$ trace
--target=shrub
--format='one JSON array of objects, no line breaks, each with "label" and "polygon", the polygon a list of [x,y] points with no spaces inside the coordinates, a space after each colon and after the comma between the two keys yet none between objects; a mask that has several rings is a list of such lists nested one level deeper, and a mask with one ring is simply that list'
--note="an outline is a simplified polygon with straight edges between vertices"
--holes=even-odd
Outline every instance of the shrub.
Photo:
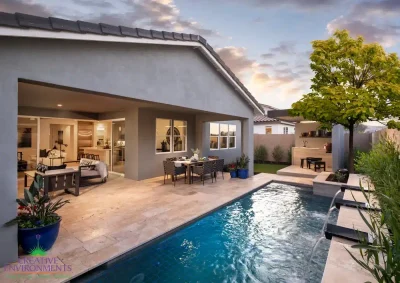
[{"label": "shrub", "polygon": [[385,197],[381,197],[382,194],[391,198],[400,205],[400,153],[399,146],[393,141],[387,138],[382,140],[373,147],[369,153],[360,153],[356,161],[356,170],[359,172],[368,176],[373,184],[379,201],[380,201],[382,207],[384,207],[386,199]]},{"label": "shrub", "polygon": [[[359,209],[359,213],[364,222],[369,228],[374,237],[372,243],[369,244],[365,239],[360,239],[362,243],[351,246],[359,250],[360,257],[356,257],[348,250],[347,250],[351,256],[359,265],[365,269],[379,282],[386,283],[393,282],[400,282],[400,215],[399,204],[390,197],[382,195],[380,197],[382,198],[387,206],[382,208],[382,212],[368,211],[368,215],[365,216]],[[363,191],[365,197],[371,206],[370,196]]]},{"label": "shrub", "polygon": [[356,161],[356,168],[359,172],[368,176],[374,187],[372,194],[377,199],[382,210],[380,213],[369,212],[368,220],[360,212],[360,215],[366,224],[375,236],[373,244],[369,245],[364,242],[359,245],[355,245],[352,247],[360,249],[361,259],[358,259],[352,255],[353,258],[358,264],[371,273],[378,282],[400,282],[400,177],[400,150],[398,145],[391,140],[386,138],[374,146],[370,152],[366,153],[360,153]]},{"label": "shrub", "polygon": [[284,153],[284,152],[281,146],[278,145],[274,147],[272,154],[272,156],[275,162],[279,162],[283,159]]},{"label": "shrub", "polygon": [[256,163],[261,163],[267,160],[268,156],[268,152],[266,147],[263,145],[258,145],[260,146],[256,146],[254,150],[254,159]]}]

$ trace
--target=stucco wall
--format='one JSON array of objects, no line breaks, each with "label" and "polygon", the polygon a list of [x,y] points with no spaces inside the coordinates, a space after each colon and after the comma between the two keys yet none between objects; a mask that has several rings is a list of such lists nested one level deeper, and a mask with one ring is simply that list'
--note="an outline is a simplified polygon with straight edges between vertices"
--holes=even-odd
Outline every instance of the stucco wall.
[{"label": "stucco wall", "polygon": [[264,134],[266,133],[265,128],[267,127],[271,127],[272,129],[272,134],[284,134],[284,127],[288,127],[288,134],[294,134],[294,131],[295,127],[290,125],[280,124],[255,124],[254,127],[254,134]]},{"label": "stucco wall", "polygon": [[[169,157],[192,156],[191,148],[195,148],[195,116],[189,114],[169,112],[160,111],[156,111],[149,109],[139,109],[138,148],[138,156],[139,160],[138,167],[138,179],[140,180],[159,176],[163,176],[163,165],[162,161]],[[187,121],[187,152],[171,153],[156,153],[156,118],[173,119]]]},{"label": "stucco wall", "polygon": [[294,146],[295,138],[294,134],[278,134],[274,135],[264,134],[260,135],[255,133],[254,136],[254,148],[255,148],[260,145],[264,145],[266,147],[268,154],[267,159],[263,161],[275,161],[272,156],[273,149],[277,146],[280,146],[284,152],[283,160],[280,161],[285,162],[290,162],[292,161],[288,159],[288,151]]}]

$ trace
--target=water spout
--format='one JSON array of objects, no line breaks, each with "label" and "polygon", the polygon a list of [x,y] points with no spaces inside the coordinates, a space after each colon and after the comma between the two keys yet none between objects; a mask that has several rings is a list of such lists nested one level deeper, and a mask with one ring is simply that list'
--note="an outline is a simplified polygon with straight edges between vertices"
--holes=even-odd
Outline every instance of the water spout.
[{"label": "water spout", "polygon": [[311,263],[315,252],[317,249],[317,248],[322,240],[326,238],[323,236],[321,236],[315,243],[313,246],[311,254],[309,259],[308,264],[306,268],[306,272],[304,277],[307,282],[309,272],[310,270]]},{"label": "water spout", "polygon": [[342,191],[340,188],[335,194],[333,198],[329,207],[329,209],[332,207],[336,198]]},{"label": "water spout", "polygon": [[336,209],[336,207],[334,206],[330,208],[325,219],[321,232],[321,236],[323,236],[325,231],[325,229],[329,220],[330,215],[332,211]]}]

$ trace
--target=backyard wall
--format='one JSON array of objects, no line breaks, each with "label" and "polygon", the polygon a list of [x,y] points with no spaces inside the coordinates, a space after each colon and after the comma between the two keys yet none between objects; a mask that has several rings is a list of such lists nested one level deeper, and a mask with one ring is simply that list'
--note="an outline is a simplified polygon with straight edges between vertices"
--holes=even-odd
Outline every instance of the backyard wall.
[{"label": "backyard wall", "polygon": [[386,136],[393,140],[398,144],[400,145],[400,132],[399,130],[391,129],[383,129],[383,130],[372,133],[372,139],[371,137],[372,143],[373,144],[374,144],[378,143],[380,139]]},{"label": "backyard wall", "polygon": [[319,123],[315,122],[308,122],[306,123],[296,123],[295,130],[295,147],[304,147],[304,142],[306,141],[307,142],[306,147],[311,148],[318,148],[322,149],[326,143],[330,143],[332,139],[330,138],[332,137],[301,137],[302,132],[317,131],[320,125]]},{"label": "backyard wall", "polygon": [[254,148],[255,148],[260,145],[264,145],[267,149],[268,153],[268,156],[266,161],[274,161],[272,155],[272,154],[274,147],[280,145],[284,152],[284,160],[281,161],[289,161],[290,160],[286,160],[288,155],[288,150],[292,148],[294,146],[295,140],[295,135],[293,134],[278,134],[274,135],[266,134],[255,134],[254,137]]}]

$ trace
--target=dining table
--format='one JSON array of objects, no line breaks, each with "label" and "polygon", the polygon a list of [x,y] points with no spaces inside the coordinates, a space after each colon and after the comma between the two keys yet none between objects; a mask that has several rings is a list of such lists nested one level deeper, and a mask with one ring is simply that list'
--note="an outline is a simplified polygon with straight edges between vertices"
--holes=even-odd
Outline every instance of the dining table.
[{"label": "dining table", "polygon": [[192,184],[192,181],[190,177],[190,173],[191,167],[202,164],[203,163],[207,161],[212,161],[217,159],[213,159],[209,158],[208,160],[203,160],[191,161],[190,159],[184,160],[180,160],[174,161],[176,167],[185,166],[186,166],[186,171],[187,169],[186,175],[189,179],[189,184]]}]

